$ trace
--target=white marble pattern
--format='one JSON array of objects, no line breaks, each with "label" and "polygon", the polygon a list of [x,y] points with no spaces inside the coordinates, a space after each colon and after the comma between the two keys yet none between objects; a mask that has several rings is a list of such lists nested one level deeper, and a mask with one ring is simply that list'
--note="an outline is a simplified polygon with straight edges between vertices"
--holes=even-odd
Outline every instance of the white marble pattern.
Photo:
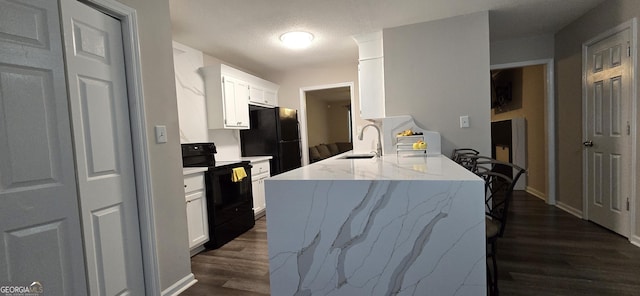
[{"label": "white marble pattern", "polygon": [[240,134],[239,130],[235,129],[209,129],[208,132],[208,136],[210,141],[215,143],[217,149],[216,160],[237,160],[241,159]]},{"label": "white marble pattern", "polygon": [[460,167],[444,156],[437,156],[401,159],[385,156],[381,159],[349,160],[340,158],[345,154],[273,177],[265,181],[268,223],[268,234],[272,295],[484,295],[486,291],[485,274],[485,240],[483,184],[481,179]]},{"label": "white marble pattern", "polygon": [[180,139],[180,143],[189,143],[208,142],[205,95],[204,94],[204,82],[197,70],[204,65],[202,52],[181,44],[174,41],[173,46],[174,70],[175,74],[177,103],[179,115]]}]

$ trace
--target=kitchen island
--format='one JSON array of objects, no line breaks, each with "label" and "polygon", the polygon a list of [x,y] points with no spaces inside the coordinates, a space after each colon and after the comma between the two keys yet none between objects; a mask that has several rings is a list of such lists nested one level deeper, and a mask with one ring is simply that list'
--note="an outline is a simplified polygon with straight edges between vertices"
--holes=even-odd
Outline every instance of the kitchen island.
[{"label": "kitchen island", "polygon": [[484,182],[443,155],[405,157],[393,155],[367,159],[344,159],[350,152],[266,179],[267,230],[270,264],[271,295],[486,295]]}]

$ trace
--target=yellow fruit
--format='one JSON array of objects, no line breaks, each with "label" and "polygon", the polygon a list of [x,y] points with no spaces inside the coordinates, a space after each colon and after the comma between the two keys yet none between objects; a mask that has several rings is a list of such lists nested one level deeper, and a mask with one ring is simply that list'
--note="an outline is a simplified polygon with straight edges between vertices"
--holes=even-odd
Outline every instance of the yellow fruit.
[{"label": "yellow fruit", "polygon": [[420,149],[419,147],[419,143],[415,142],[417,143],[413,143],[412,146],[412,148],[415,150]]},{"label": "yellow fruit", "polygon": [[427,144],[424,142],[420,142],[422,143],[419,143],[418,147],[419,146],[418,150],[419,149],[427,149]]}]

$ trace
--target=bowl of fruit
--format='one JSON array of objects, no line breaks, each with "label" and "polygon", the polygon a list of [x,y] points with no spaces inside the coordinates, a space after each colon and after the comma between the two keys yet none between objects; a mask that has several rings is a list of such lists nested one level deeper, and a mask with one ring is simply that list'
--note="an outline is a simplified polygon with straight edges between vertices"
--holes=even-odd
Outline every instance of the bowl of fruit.
[{"label": "bowl of fruit", "polygon": [[422,135],[424,134],[421,132],[415,132],[411,130],[413,129],[408,129],[401,132],[397,133],[397,137],[409,136]]}]

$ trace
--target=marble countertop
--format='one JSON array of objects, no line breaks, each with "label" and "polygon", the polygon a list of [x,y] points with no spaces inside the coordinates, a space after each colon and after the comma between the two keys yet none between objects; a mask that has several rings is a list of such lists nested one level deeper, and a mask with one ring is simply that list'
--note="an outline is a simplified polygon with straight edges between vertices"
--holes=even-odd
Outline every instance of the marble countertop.
[{"label": "marble countertop", "polygon": [[274,157],[270,156],[251,156],[249,157],[242,157],[241,159],[244,161],[249,161],[253,163],[272,159]]},{"label": "marble countertop", "polygon": [[444,155],[417,155],[397,156],[395,153],[391,155],[384,155],[380,158],[362,159],[343,159],[343,157],[354,154],[352,150],[321,161],[272,177],[268,180],[481,180],[480,178],[457,164]]},{"label": "marble countertop", "polygon": [[183,168],[183,175],[187,175],[199,173],[207,171],[209,169],[206,167],[192,167],[188,168]]},{"label": "marble countertop", "polygon": [[232,164],[239,163],[244,160],[227,160],[223,161],[216,161],[215,164],[216,167],[219,167]]}]

